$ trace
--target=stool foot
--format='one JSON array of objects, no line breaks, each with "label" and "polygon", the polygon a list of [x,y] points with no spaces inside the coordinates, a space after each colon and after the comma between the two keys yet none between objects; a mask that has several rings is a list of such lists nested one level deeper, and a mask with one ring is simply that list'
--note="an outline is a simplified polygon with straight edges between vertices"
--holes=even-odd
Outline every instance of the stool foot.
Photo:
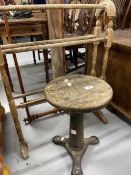
[{"label": "stool foot", "polygon": [[63,144],[63,141],[61,136],[57,136],[53,137],[53,143],[55,144],[59,144],[57,145],[62,144]]},{"label": "stool foot", "polygon": [[70,145],[69,144],[69,140],[68,138],[64,138],[60,136],[56,136],[53,138],[53,142],[58,145],[60,145],[64,147],[65,147],[65,148],[70,155],[73,161],[73,166],[72,170],[71,175],[83,175],[82,169],[81,166],[81,161],[84,154],[89,144],[90,145],[94,145],[99,143],[99,139],[95,136],[93,136],[89,138],[85,138],[84,141],[85,143],[83,147],[78,149],[75,148]]},{"label": "stool foot", "polygon": [[92,137],[86,139],[84,140],[88,143],[86,144],[90,144],[94,145],[99,143],[99,141],[98,137],[94,136],[90,136]]}]

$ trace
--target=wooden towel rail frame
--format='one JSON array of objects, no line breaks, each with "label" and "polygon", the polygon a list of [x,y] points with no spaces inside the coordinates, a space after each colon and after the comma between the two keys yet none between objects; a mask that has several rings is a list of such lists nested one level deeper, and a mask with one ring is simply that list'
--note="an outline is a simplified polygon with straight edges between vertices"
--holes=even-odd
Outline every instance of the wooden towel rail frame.
[{"label": "wooden towel rail frame", "polygon": [[[63,4],[31,5],[18,5],[0,6],[0,11],[23,10],[21,9],[31,10],[46,9],[50,10],[55,9],[66,9],[73,8],[71,9],[81,8],[85,9],[87,8],[98,9],[98,11],[96,10],[97,19],[95,28],[94,29],[94,35],[83,36],[74,38],[56,39],[54,40],[40,41],[32,43],[32,42],[16,44],[9,44],[1,46],[0,47],[0,70],[2,79],[8,100],[11,112],[14,122],[18,136],[21,148],[21,151],[24,159],[27,159],[29,157],[28,150],[28,146],[24,138],[18,117],[17,109],[20,108],[26,107],[31,105],[45,102],[45,98],[44,97],[39,99],[30,101],[19,105],[16,105],[14,99],[20,98],[32,95],[39,93],[42,93],[42,90],[38,90],[34,92],[26,93],[13,97],[8,77],[6,73],[5,67],[4,56],[7,53],[25,52],[25,51],[41,49],[55,48],[68,46],[71,45],[83,44],[92,43],[94,44],[94,48],[92,66],[91,74],[94,75],[96,74],[95,66],[96,64],[97,50],[98,44],[102,41],[104,41],[105,52],[104,57],[105,63],[104,61],[103,68],[104,72],[101,76],[101,78],[105,79],[105,72],[107,64],[109,47],[110,48],[111,47],[113,28],[112,30],[113,24],[113,18],[115,15],[115,7],[111,0],[104,0],[99,4]],[[109,21],[107,26],[106,33],[104,37],[100,37],[101,29],[101,25],[100,12],[104,10],[107,12],[107,16],[109,17]],[[52,113],[58,112],[58,109],[55,108],[47,112],[38,114],[37,116],[32,116],[32,119],[36,119],[45,115]]]}]

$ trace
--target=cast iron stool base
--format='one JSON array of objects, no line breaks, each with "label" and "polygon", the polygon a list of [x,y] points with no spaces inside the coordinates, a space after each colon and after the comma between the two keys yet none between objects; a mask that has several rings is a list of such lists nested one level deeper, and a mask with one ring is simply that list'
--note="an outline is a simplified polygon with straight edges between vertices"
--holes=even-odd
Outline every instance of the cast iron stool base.
[{"label": "cast iron stool base", "polygon": [[95,136],[93,136],[89,138],[85,138],[85,144],[81,150],[74,150],[69,144],[69,139],[65,138],[63,138],[60,136],[55,136],[53,139],[53,141],[54,143],[59,145],[64,146],[70,155],[73,161],[73,166],[71,175],[83,175],[82,169],[81,166],[81,160],[84,154],[85,153],[88,146],[89,145],[91,144],[94,145],[99,143],[99,139]]},{"label": "cast iron stool base", "polygon": [[70,131],[69,140],[68,138],[64,138],[60,136],[56,136],[53,138],[53,142],[58,145],[65,147],[65,148],[70,155],[73,161],[73,166],[72,170],[71,175],[83,175],[82,169],[81,166],[81,161],[84,154],[89,144],[90,145],[94,145],[99,143],[99,139],[95,136],[93,136],[89,138],[83,138],[83,116],[81,116],[77,114],[76,114],[71,115],[70,126]]}]

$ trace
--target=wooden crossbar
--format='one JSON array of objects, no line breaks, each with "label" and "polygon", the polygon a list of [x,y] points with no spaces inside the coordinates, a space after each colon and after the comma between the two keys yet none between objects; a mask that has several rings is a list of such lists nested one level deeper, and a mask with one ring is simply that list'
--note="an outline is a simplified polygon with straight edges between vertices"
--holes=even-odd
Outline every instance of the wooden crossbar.
[{"label": "wooden crossbar", "polygon": [[15,48],[29,46],[39,45],[43,44],[41,45],[47,44],[51,44],[64,42],[75,41],[87,39],[91,39],[97,37],[94,35],[83,35],[85,36],[81,36],[73,37],[74,36],[67,38],[55,39],[49,40],[37,41],[22,43],[10,44],[2,45],[0,46],[0,50]]},{"label": "wooden crossbar", "polygon": [[97,42],[105,41],[107,40],[103,37],[101,37],[99,38],[88,39],[82,40],[72,41],[68,42],[70,41],[66,42],[68,41],[65,42],[57,43],[42,45],[37,45],[31,46],[21,47],[10,49],[1,50],[3,54],[4,53],[5,54],[10,53],[14,53],[25,52],[30,51],[37,50],[41,49],[39,50],[53,48],[63,47],[77,45],[90,43]]},{"label": "wooden crossbar", "polygon": [[17,105],[16,106],[17,110],[19,108],[24,108],[28,106],[30,106],[37,105],[44,102],[47,102],[45,98],[46,97],[41,97],[41,98],[28,101],[29,102],[25,102],[21,104]]},{"label": "wooden crossbar", "polygon": [[14,96],[14,99],[23,98],[23,97],[35,95],[40,93],[44,93],[44,89],[43,91],[44,87],[43,89],[40,89],[33,91],[27,93],[21,94]]},{"label": "wooden crossbar", "polygon": [[9,11],[24,10],[43,10],[41,9],[49,10],[58,9],[56,10],[61,9],[106,9],[106,6],[105,5],[93,4],[47,4],[45,5],[12,5],[4,6],[0,6],[0,11]]}]

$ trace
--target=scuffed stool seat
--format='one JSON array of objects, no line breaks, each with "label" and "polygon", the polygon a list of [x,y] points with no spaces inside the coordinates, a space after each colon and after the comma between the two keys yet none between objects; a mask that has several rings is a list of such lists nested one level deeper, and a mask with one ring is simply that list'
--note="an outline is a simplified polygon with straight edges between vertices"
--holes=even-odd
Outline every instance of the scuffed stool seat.
[{"label": "scuffed stool seat", "polygon": [[89,138],[84,138],[83,117],[83,113],[86,112],[93,112],[98,110],[104,107],[109,103],[112,98],[113,93],[111,88],[110,85],[103,80],[102,79],[91,76],[83,75],[68,75],[66,76],[60,77],[55,79],[48,84],[45,88],[44,93],[45,91],[45,96],[48,102],[54,106],[65,112],[70,113],[70,124],[69,139],[67,138],[63,138],[60,136],[55,136],[53,139],[54,143],[57,144],[64,146],[67,150],[71,156],[73,161],[72,175],[82,175],[81,162],[82,157],[84,154],[89,144],[97,144],[99,143],[99,139],[95,136],[93,136]]}]

